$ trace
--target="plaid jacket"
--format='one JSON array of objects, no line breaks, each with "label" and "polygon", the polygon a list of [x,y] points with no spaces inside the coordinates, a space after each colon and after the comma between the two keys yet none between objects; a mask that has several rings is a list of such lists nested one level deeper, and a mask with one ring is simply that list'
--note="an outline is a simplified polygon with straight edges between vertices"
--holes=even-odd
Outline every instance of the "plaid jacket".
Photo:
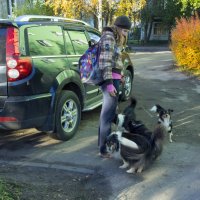
[{"label": "plaid jacket", "polygon": [[99,67],[102,71],[104,82],[107,84],[112,84],[112,72],[118,73],[121,74],[121,69],[122,71],[123,65],[121,59],[121,52],[115,41],[114,33],[110,31],[104,31],[100,41],[101,49],[100,55],[99,58]]}]

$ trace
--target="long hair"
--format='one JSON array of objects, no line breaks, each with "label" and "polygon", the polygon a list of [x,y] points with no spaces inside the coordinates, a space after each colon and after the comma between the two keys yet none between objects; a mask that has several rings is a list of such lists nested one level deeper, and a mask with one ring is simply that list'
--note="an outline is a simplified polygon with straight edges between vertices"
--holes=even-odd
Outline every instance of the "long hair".
[{"label": "long hair", "polygon": [[127,42],[128,37],[125,37],[122,33],[122,29],[119,27],[114,25],[113,28],[114,34],[116,38],[116,39],[117,46],[118,44],[121,48],[125,46]]}]

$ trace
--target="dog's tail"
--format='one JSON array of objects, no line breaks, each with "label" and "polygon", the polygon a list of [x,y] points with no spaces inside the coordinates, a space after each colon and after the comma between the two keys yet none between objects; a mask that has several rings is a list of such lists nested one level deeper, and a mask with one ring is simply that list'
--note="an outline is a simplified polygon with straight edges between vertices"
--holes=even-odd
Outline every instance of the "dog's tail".
[{"label": "dog's tail", "polygon": [[152,135],[155,141],[156,140],[164,140],[165,134],[164,135],[165,131],[165,128],[159,124],[155,127],[155,128],[153,132],[153,135]]},{"label": "dog's tail", "polygon": [[130,106],[133,108],[135,108],[137,104],[137,101],[135,97],[131,97],[130,100]]},{"label": "dog's tail", "polygon": [[135,121],[136,116],[135,115],[134,110],[137,104],[137,102],[136,98],[132,97],[131,97],[129,101],[130,101],[130,102],[129,106],[124,109],[123,114],[127,116],[131,116],[131,119],[132,117]]},{"label": "dog's tail", "polygon": [[153,159],[156,159],[162,152],[163,148],[163,144],[164,140],[165,132],[164,128],[161,126],[156,126],[156,127],[153,132],[152,137],[153,135],[152,141],[153,139],[152,143],[154,147],[153,148],[153,152],[154,150],[152,157],[153,155]]},{"label": "dog's tail", "polygon": [[[130,134],[128,139],[136,143],[139,147],[139,149],[137,149],[131,148],[121,144],[121,153],[122,157],[123,157],[127,160],[129,160],[133,162],[145,157],[149,152],[151,149],[151,145],[148,140],[144,137],[138,134]],[[131,135],[131,139],[130,137]]]}]

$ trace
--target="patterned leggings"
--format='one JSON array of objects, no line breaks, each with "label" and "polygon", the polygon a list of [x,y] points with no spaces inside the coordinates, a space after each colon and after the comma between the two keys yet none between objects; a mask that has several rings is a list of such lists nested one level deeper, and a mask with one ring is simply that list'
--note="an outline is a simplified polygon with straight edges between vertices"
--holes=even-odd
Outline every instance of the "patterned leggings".
[{"label": "patterned leggings", "polygon": [[[106,151],[106,147],[105,144],[107,136],[111,133],[111,128],[112,122],[115,116],[118,102],[118,94],[116,97],[112,97],[106,89],[106,86],[103,85],[101,88],[103,95],[103,102],[100,117],[99,129],[98,140],[98,144],[100,148],[100,152],[103,153]],[[118,93],[119,91],[119,86],[120,80],[113,80],[113,84],[117,91]]]}]

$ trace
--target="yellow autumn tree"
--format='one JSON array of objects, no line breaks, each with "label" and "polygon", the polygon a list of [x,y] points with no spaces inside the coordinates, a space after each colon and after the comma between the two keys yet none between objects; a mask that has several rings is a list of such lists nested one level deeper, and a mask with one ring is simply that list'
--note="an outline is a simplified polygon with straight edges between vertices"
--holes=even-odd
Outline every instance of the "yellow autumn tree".
[{"label": "yellow autumn tree", "polygon": [[110,25],[112,24],[115,17],[121,15],[126,15],[130,17],[134,21],[138,20],[139,12],[140,14],[139,10],[145,5],[146,1],[147,0],[101,0],[102,4],[101,10],[100,7],[100,0],[46,0],[46,5],[49,5],[53,10],[55,15],[58,16],[66,17],[71,18],[82,19],[86,17],[91,17],[94,21],[94,25],[97,29],[99,23],[101,23],[99,19],[100,19],[102,14],[103,24],[105,26]]},{"label": "yellow autumn tree", "polygon": [[96,16],[98,15],[99,7],[98,9],[99,1],[97,0],[85,0],[85,4],[84,8],[86,8],[84,10],[86,14],[91,14],[91,13]]},{"label": "yellow autumn tree", "polygon": [[171,34],[171,47],[172,51],[175,56],[176,60],[178,66],[185,70],[189,71],[195,74],[200,75],[200,18],[197,16],[193,16],[189,19],[183,18],[177,21],[176,27],[173,28]]},{"label": "yellow autumn tree", "polygon": [[84,0],[46,0],[46,5],[49,5],[53,10],[55,15],[58,16],[81,19],[81,15],[85,4],[84,5]]},{"label": "yellow autumn tree", "polygon": [[50,6],[53,10],[55,15],[69,18],[83,19],[85,17],[91,17],[94,19],[94,23],[95,27],[98,27],[98,23],[96,22],[98,21],[99,7],[98,8],[99,1],[97,0],[46,0],[46,5]]},{"label": "yellow autumn tree", "polygon": [[131,20],[135,22],[139,20],[140,16],[140,10],[145,6],[146,2],[146,0],[120,0],[119,5],[118,3],[118,8],[116,12],[116,16],[125,15],[129,16]]},{"label": "yellow autumn tree", "polygon": [[88,17],[92,17],[94,21],[94,27],[96,27],[97,29],[98,25],[98,19],[100,14],[99,11],[100,13],[99,6],[99,0],[85,0],[84,7],[83,6],[84,12],[84,16]]},{"label": "yellow autumn tree", "polygon": [[115,15],[118,5],[117,0],[103,0],[102,8],[104,23],[104,25],[111,25],[113,21],[113,19]]}]

